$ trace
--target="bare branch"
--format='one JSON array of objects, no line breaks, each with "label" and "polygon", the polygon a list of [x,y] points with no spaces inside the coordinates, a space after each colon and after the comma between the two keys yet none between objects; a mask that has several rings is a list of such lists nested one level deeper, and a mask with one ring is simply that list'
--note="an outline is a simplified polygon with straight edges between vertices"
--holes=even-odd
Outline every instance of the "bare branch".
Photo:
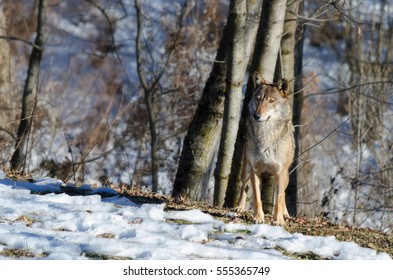
[{"label": "bare branch", "polygon": [[298,157],[296,158],[300,158],[301,155],[304,154],[314,148],[319,145],[332,135],[334,132],[338,131],[338,129],[348,122],[351,118],[352,117],[349,117],[338,126],[330,132],[324,137],[319,141],[317,142],[313,145],[309,147],[300,153]]},{"label": "bare branch", "polygon": [[40,51],[43,51],[42,46],[39,45],[33,42],[31,42],[27,40],[17,37],[13,36],[4,36],[0,35],[0,39],[8,40],[13,41],[17,41],[22,42]]},{"label": "bare branch", "polygon": [[[344,88],[339,89],[335,88],[326,89],[324,92],[311,93],[306,95],[304,99],[309,98],[314,96],[323,95],[328,95],[340,93],[355,89],[360,87],[372,85],[381,84],[393,84],[393,81],[374,81],[372,82],[364,82],[364,83],[351,86]],[[377,98],[373,96],[370,96],[366,94],[361,92],[360,94],[377,101],[388,105],[393,105],[393,103],[383,100]]]},{"label": "bare branch", "polygon": [[16,138],[16,136],[10,131],[4,128],[0,127],[0,131],[2,131],[9,135],[15,140]]},{"label": "bare branch", "polygon": [[142,46],[142,14],[140,4],[138,0],[135,0],[134,3],[136,12],[137,20],[137,26],[136,47],[136,53],[137,71],[139,80],[142,87],[145,91],[149,91],[150,89],[146,80],[145,76],[142,72],[142,58],[141,54]]},{"label": "bare branch", "polygon": [[180,36],[181,31],[183,27],[184,20],[187,13],[187,1],[185,1],[183,5],[179,21],[179,27],[174,37],[171,48],[170,48],[166,58],[166,60],[161,70],[157,76],[156,77],[151,86],[151,88],[154,88],[157,83],[159,82],[167,67],[169,63],[171,57],[176,47],[176,45]]}]

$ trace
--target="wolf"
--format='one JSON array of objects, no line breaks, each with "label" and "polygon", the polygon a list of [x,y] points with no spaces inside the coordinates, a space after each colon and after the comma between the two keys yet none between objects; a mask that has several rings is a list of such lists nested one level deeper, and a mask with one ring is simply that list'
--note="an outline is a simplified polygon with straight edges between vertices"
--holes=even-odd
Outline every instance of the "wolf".
[{"label": "wolf", "polygon": [[254,72],[253,76],[254,88],[253,95],[249,103],[247,123],[247,133],[245,142],[242,168],[241,175],[242,187],[239,202],[237,207],[238,211],[244,211],[246,204],[246,193],[248,189],[247,184],[250,180],[253,192],[254,221],[257,223],[264,223],[264,213],[262,207],[261,195],[262,177],[263,173],[273,175],[275,188],[274,201],[273,218],[275,223],[279,225],[285,225],[284,217],[288,218],[289,216],[285,200],[285,193],[289,180],[289,168],[293,160],[295,147],[294,134],[294,128],[292,122],[292,107],[288,95],[288,81],[283,79],[275,83],[268,83],[258,72]]}]

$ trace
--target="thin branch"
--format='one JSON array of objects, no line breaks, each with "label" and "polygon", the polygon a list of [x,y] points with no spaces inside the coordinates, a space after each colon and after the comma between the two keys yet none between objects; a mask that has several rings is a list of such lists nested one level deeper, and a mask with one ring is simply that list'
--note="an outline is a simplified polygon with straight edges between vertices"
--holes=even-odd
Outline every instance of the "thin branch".
[{"label": "thin branch", "polygon": [[146,92],[150,90],[144,74],[142,72],[142,58],[141,54],[142,46],[142,14],[140,4],[138,0],[135,0],[134,3],[136,12],[137,22],[137,26],[136,47],[136,53],[137,71],[138,77],[140,81],[140,83],[142,87]]},{"label": "thin branch", "polygon": [[[104,8],[103,8],[92,0],[84,0],[86,1],[96,8],[102,13],[106,20],[108,25],[109,31],[111,38],[111,49],[114,53],[117,59],[120,64],[124,74],[128,81],[131,82],[131,79],[128,74],[125,67],[124,68],[123,62],[118,51],[119,45],[116,45],[116,41],[114,35],[114,30],[111,19],[107,13]],[[125,15],[119,19],[121,19],[127,17],[127,12],[122,2],[121,4],[124,14]],[[103,55],[104,56],[107,54]]]},{"label": "thin branch", "polygon": [[74,162],[75,165],[79,165],[93,162],[98,160],[106,156],[116,150],[118,147],[115,146],[109,149],[110,150],[105,151],[94,157],[92,157],[88,159],[86,159],[86,157],[81,161]]},{"label": "thin branch", "polygon": [[328,138],[341,127],[348,122],[351,118],[352,117],[348,117],[347,119],[334,129],[325,136],[324,138],[317,142],[313,145],[301,152],[296,159],[301,158],[299,157],[317,146],[323,142]]},{"label": "thin branch", "polygon": [[113,126],[114,126],[116,122],[116,117],[111,123],[108,128],[93,144],[82,157],[80,162],[76,163],[75,164],[76,167],[72,169],[74,170],[66,177],[65,182],[66,182],[72,177],[73,177],[81,166],[83,164],[86,162],[87,162],[86,159],[89,155],[92,150],[106,137],[111,130]]},{"label": "thin branch", "polygon": [[103,8],[95,2],[97,1],[89,0],[84,0],[86,1],[92,5],[96,8],[102,13],[106,20],[108,24],[109,32],[109,33],[111,37],[111,49],[116,49],[116,47],[114,35],[114,30],[112,24],[112,22],[109,16],[106,12],[104,8]]},{"label": "thin branch", "polygon": [[10,131],[4,128],[0,127],[0,131],[2,131],[6,133],[12,137],[14,141],[15,140],[16,140],[17,137]]},{"label": "thin branch", "polygon": [[22,42],[40,51],[43,51],[43,48],[35,43],[18,37],[12,36],[6,36],[0,35],[0,39],[12,41],[17,41]]},{"label": "thin branch", "polygon": [[188,2],[186,1],[185,1],[182,8],[180,17],[179,22],[179,27],[175,35],[173,40],[172,45],[167,55],[166,61],[165,62],[160,72],[152,83],[151,88],[154,88],[157,83],[159,83],[159,82],[167,67],[169,63],[171,57],[173,53],[176,48],[176,45],[180,36],[182,28],[183,28],[184,20],[187,13],[187,6]]},{"label": "thin branch", "polygon": [[[389,81],[379,81],[367,82],[360,84],[355,85],[344,88],[336,89],[338,88],[331,88],[327,89],[323,92],[319,92],[307,94],[304,98],[306,99],[314,96],[323,95],[328,95],[340,93],[348,91],[357,88],[365,86],[373,85],[378,84],[392,84],[393,86],[393,81],[391,80]],[[393,105],[393,103],[388,102],[366,94],[364,93],[360,93],[363,95],[379,102],[390,105]]]},{"label": "thin branch", "polygon": [[168,66],[173,53],[176,48],[176,45],[180,37],[181,31],[183,27],[185,17],[187,13],[187,6],[188,2],[185,1],[181,11],[179,22],[179,26],[177,31],[172,41],[173,41],[171,46],[167,53],[165,61],[153,80],[149,86],[145,76],[142,72],[142,57],[141,53],[142,47],[142,14],[140,5],[139,0],[135,0],[135,7],[137,19],[136,53],[137,67],[137,71],[140,82],[143,89],[148,92],[154,89],[161,79],[166,70]]}]

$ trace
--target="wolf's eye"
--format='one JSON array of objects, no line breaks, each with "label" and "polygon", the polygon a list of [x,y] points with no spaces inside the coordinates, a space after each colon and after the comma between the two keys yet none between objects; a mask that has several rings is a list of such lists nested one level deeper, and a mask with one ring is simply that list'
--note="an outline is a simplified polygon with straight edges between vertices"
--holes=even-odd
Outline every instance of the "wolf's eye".
[{"label": "wolf's eye", "polygon": [[255,97],[255,98],[257,101],[261,99],[261,95],[260,94],[256,94]]},{"label": "wolf's eye", "polygon": [[273,99],[272,97],[270,100],[269,98],[269,103],[274,103],[275,101],[274,97]]}]

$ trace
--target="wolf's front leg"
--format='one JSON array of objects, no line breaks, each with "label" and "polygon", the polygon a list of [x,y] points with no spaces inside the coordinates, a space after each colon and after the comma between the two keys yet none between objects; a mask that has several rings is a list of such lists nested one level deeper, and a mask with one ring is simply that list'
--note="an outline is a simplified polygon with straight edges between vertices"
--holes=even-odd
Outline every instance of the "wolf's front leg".
[{"label": "wolf's front leg", "polygon": [[254,222],[257,223],[263,223],[264,221],[264,213],[262,208],[262,204],[260,190],[260,186],[261,182],[258,175],[253,172],[252,173],[250,177],[253,190],[253,198],[254,218]]},{"label": "wolf's front leg", "polygon": [[283,170],[279,175],[276,181],[275,194],[275,204],[273,213],[274,223],[278,224],[279,225],[285,225],[284,215],[289,216],[286,206],[285,197],[285,190],[287,186],[289,179],[288,170]]}]

